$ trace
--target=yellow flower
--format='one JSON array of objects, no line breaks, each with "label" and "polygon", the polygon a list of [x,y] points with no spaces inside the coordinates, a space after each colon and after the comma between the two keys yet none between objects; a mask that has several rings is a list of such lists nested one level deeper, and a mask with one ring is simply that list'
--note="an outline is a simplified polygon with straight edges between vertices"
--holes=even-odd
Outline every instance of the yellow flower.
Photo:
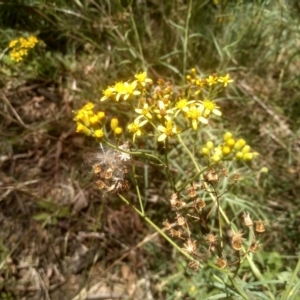
[{"label": "yellow flower", "polygon": [[218,79],[218,77],[216,76],[211,76],[211,75],[206,79],[206,83],[207,82],[209,86],[211,86],[217,83]]},{"label": "yellow flower", "polygon": [[201,109],[204,117],[206,118],[212,113],[218,116],[221,116],[222,114],[222,113],[219,109],[219,108],[216,104],[216,103],[210,100],[205,100],[200,102],[202,103],[199,106]]},{"label": "yellow flower", "polygon": [[116,93],[116,101],[119,101],[120,97],[126,93],[126,87],[125,87],[123,82],[117,82],[114,87],[114,89]]},{"label": "yellow flower", "polygon": [[80,123],[77,124],[76,132],[81,133],[83,133],[87,135],[88,136],[90,136],[92,133],[92,131],[82,124]]},{"label": "yellow flower", "polygon": [[185,99],[179,99],[179,100],[175,105],[175,107],[177,110],[175,114],[176,117],[180,111],[187,112],[188,112],[189,108],[189,105],[195,102],[194,100],[188,101],[188,100],[184,98]]},{"label": "yellow flower", "polygon": [[11,48],[15,47],[18,42],[18,40],[16,39],[12,40],[9,42],[9,48]]},{"label": "yellow flower", "polygon": [[105,100],[110,98],[115,95],[115,88],[113,87],[108,87],[107,89],[103,90],[103,97],[99,100],[101,101],[105,101]]},{"label": "yellow flower", "polygon": [[90,110],[93,110],[95,105],[93,104],[95,103],[89,102],[83,106],[81,110],[88,110],[86,111]]},{"label": "yellow flower", "polygon": [[124,93],[124,100],[126,100],[132,96],[136,96],[141,94],[141,92],[137,90],[135,90],[136,86],[137,86],[137,82],[135,81],[134,81],[131,83],[125,82],[124,85],[124,89],[125,89],[123,93]]},{"label": "yellow flower", "polygon": [[190,119],[192,126],[194,130],[197,130],[199,122],[204,123],[202,124],[207,124],[208,122],[208,120],[202,116],[202,112],[201,112],[200,108],[199,108],[195,106],[191,106],[188,111],[186,115],[188,119]]},{"label": "yellow flower", "polygon": [[147,123],[149,121],[145,120],[140,123],[138,119],[135,119],[134,122],[129,124],[127,128],[128,128],[129,132],[133,133],[133,141],[135,141],[135,137],[137,136],[141,136],[142,134],[141,127]]},{"label": "yellow flower", "polygon": [[38,43],[38,39],[34,36],[29,36],[28,41],[30,46],[28,47],[32,48]]},{"label": "yellow flower", "polygon": [[122,134],[123,130],[121,127],[116,127],[114,130],[114,134],[117,135],[118,135]]},{"label": "yellow flower", "polygon": [[105,112],[101,111],[100,110],[97,114],[99,121],[103,121],[101,120],[105,119]]},{"label": "yellow flower", "polygon": [[91,124],[92,125],[96,125],[99,121],[99,119],[97,115],[94,115],[90,117],[89,120]]},{"label": "yellow flower", "polygon": [[149,119],[152,119],[152,115],[150,113],[151,107],[148,107],[150,106],[146,103],[144,104],[142,109],[135,109],[135,112],[141,115],[142,116],[137,117],[139,118],[143,116]]},{"label": "yellow flower", "polygon": [[233,82],[233,80],[229,79],[229,74],[227,74],[227,75],[223,77],[219,77],[218,82],[219,82],[223,83],[224,88],[225,87],[229,84],[227,83]]},{"label": "yellow flower", "polygon": [[174,127],[171,120],[167,120],[166,122],[166,126],[159,125],[157,128],[162,134],[158,137],[158,141],[163,141],[167,138],[170,137],[175,134],[179,133],[179,132],[176,126],[174,124]]},{"label": "yellow flower", "polygon": [[143,88],[146,84],[147,83],[152,83],[152,79],[146,77],[146,72],[142,72],[135,75],[136,80],[137,78],[136,82],[137,82],[143,86]]},{"label": "yellow flower", "polygon": [[22,54],[18,51],[12,50],[10,54],[10,57],[12,61],[19,62],[23,60],[23,58]]},{"label": "yellow flower", "polygon": [[97,131],[96,129],[94,133],[95,137],[100,138],[102,138],[104,135],[104,133],[102,129],[97,129]]}]

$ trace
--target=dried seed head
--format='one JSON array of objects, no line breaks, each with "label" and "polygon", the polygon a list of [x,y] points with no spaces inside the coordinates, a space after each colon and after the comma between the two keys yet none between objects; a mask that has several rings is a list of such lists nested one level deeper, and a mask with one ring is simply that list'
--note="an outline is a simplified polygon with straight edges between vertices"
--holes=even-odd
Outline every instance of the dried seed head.
[{"label": "dried seed head", "polygon": [[186,221],[186,220],[181,214],[177,213],[176,220],[177,218],[177,225],[181,226],[185,225]]},{"label": "dried seed head", "polygon": [[218,257],[216,261],[216,265],[220,268],[224,269],[226,267],[227,263],[225,259]]},{"label": "dried seed head", "polygon": [[182,201],[176,201],[175,207],[178,209],[179,209],[186,206],[186,203]]},{"label": "dried seed head", "polygon": [[122,180],[118,180],[113,184],[109,187],[107,189],[108,192],[120,193],[125,191],[129,189],[129,184],[128,180],[124,180],[126,179]]},{"label": "dried seed head", "polygon": [[239,173],[235,173],[234,176],[234,180],[235,182],[239,180],[240,178],[240,174]]},{"label": "dried seed head", "polygon": [[209,170],[204,176],[204,180],[209,183],[218,182],[219,180],[219,175],[215,173],[215,171],[213,168]]},{"label": "dried seed head", "polygon": [[189,268],[195,271],[199,271],[198,270],[200,266],[200,263],[198,261],[194,260],[195,261],[190,261],[188,265]]},{"label": "dried seed head", "polygon": [[172,237],[182,238],[182,232],[178,230],[176,230],[173,228],[171,228],[169,232]]},{"label": "dried seed head", "polygon": [[193,183],[192,182],[190,188],[189,186],[188,193],[189,197],[194,198],[197,196],[196,191],[197,188],[195,184]]},{"label": "dried seed head", "polygon": [[101,168],[101,164],[99,163],[95,163],[93,166],[94,173],[95,175],[99,175],[101,173],[102,169]]},{"label": "dried seed head", "polygon": [[239,231],[232,236],[232,241],[231,241],[233,249],[237,251],[241,250],[242,246],[242,242],[246,239],[242,238],[243,234],[241,231]]},{"label": "dried seed head", "polygon": [[228,173],[227,169],[223,168],[222,170],[222,174],[226,177],[228,177]]},{"label": "dried seed head", "polygon": [[252,219],[250,217],[249,213],[244,212],[243,214],[244,222],[247,227],[252,227],[253,223]]},{"label": "dried seed head", "polygon": [[255,224],[255,231],[259,233],[261,233],[265,232],[265,223],[266,222],[259,220],[254,222]]},{"label": "dried seed head", "polygon": [[176,207],[176,204],[178,197],[176,193],[173,193],[171,196],[170,201],[171,205],[173,208]]},{"label": "dried seed head", "polygon": [[109,179],[112,178],[113,170],[110,168],[108,168],[104,173],[104,177],[105,179]]},{"label": "dried seed head", "polygon": [[211,245],[216,244],[217,240],[217,236],[211,233],[207,234],[205,237],[205,241]]},{"label": "dried seed head", "polygon": [[107,188],[106,187],[106,186],[102,180],[97,180],[96,183],[99,189]]},{"label": "dried seed head", "polygon": [[182,249],[185,251],[190,254],[194,254],[196,250],[196,240],[192,241],[193,240],[189,239],[188,238],[187,243],[184,243],[184,247]]},{"label": "dried seed head", "polygon": [[167,218],[166,221],[163,222],[164,228],[165,230],[169,230],[173,227],[172,226],[169,222]]},{"label": "dried seed head", "polygon": [[206,205],[205,201],[202,199],[198,198],[196,201],[196,203],[197,207],[201,209],[205,207]]},{"label": "dried seed head", "polygon": [[260,245],[258,241],[254,241],[254,243],[253,241],[249,248],[249,251],[253,253],[258,252],[256,251],[260,248],[261,244]]}]

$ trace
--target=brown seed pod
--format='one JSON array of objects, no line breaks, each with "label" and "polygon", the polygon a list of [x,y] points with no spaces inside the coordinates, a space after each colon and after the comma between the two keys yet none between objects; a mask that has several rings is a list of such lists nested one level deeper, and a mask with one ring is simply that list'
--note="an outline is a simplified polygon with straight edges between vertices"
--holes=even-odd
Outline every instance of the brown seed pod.
[{"label": "brown seed pod", "polygon": [[225,259],[218,257],[216,263],[216,265],[220,268],[224,269],[227,265],[227,263]]},{"label": "brown seed pod", "polygon": [[266,222],[259,220],[254,222],[255,224],[255,231],[259,233],[261,233],[265,232],[265,223]]}]

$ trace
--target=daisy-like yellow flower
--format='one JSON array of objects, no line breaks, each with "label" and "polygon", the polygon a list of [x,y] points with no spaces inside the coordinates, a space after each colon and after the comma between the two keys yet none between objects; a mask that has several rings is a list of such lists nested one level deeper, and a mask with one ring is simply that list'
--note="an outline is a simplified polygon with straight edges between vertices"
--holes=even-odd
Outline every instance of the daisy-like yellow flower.
[{"label": "daisy-like yellow flower", "polygon": [[172,120],[167,120],[166,122],[166,126],[159,125],[157,128],[162,134],[158,136],[158,141],[164,141],[165,139],[170,137],[174,135],[179,133],[178,127],[177,129],[176,125],[173,125]]},{"label": "daisy-like yellow flower", "polygon": [[191,121],[193,129],[196,130],[197,130],[199,122],[204,123],[202,124],[207,124],[208,122],[208,120],[206,118],[202,116],[202,112],[200,108],[193,105],[193,106],[190,107],[186,114],[186,117]]},{"label": "daisy-like yellow flower", "polygon": [[38,39],[34,36],[29,36],[28,39],[28,46],[29,48],[33,48],[38,42]]},{"label": "daisy-like yellow flower", "polygon": [[219,108],[216,104],[216,103],[210,100],[205,100],[200,102],[201,104],[199,106],[201,110],[204,117],[206,118],[212,113],[218,116],[221,116],[222,114],[222,113],[219,109]]},{"label": "daisy-like yellow flower", "polygon": [[143,86],[144,87],[148,82],[149,84],[153,82],[151,78],[147,78],[146,76],[146,72],[141,72],[135,75],[136,81],[137,82]]},{"label": "daisy-like yellow flower", "polygon": [[195,102],[194,100],[189,101],[185,98],[183,99],[179,99],[179,100],[175,105],[176,110],[175,115],[176,117],[180,111],[187,112],[188,112],[189,108],[189,105]]},{"label": "daisy-like yellow flower", "polygon": [[121,96],[124,96],[122,95],[126,94],[126,88],[123,82],[117,82],[114,87],[114,89],[116,93],[116,101],[119,101]]},{"label": "daisy-like yellow flower", "polygon": [[15,47],[18,42],[18,40],[16,39],[12,40],[9,42],[9,48],[11,48]]},{"label": "daisy-like yellow flower", "polygon": [[217,83],[218,82],[218,78],[219,77],[210,75],[207,79],[206,77],[206,82],[207,82],[209,86],[211,86]]},{"label": "daisy-like yellow flower", "polygon": [[12,50],[10,54],[10,57],[12,61],[19,62],[23,60],[23,55],[19,52],[21,51],[18,51]]},{"label": "daisy-like yellow flower", "polygon": [[125,90],[124,93],[124,98],[122,99],[126,100],[131,97],[134,96],[140,95],[141,93],[140,91],[136,90],[137,83],[138,82],[134,81],[131,83],[125,82],[124,85]]},{"label": "daisy-like yellow flower", "polygon": [[140,114],[140,116],[136,118],[139,119],[143,117],[145,117],[149,119],[152,119],[152,116],[150,112],[151,111],[151,107],[149,107],[148,103],[144,103],[143,108],[139,109],[135,109],[135,112],[139,114]]},{"label": "daisy-like yellow flower", "polygon": [[227,75],[223,77],[219,77],[218,80],[218,82],[223,83],[223,85],[225,88],[228,84],[229,83],[233,82],[233,80],[231,79],[229,79],[229,74],[227,74]]},{"label": "daisy-like yellow flower", "polygon": [[135,119],[134,122],[129,124],[127,128],[128,128],[129,132],[133,133],[133,141],[135,141],[135,137],[137,136],[141,136],[142,134],[141,127],[147,123],[149,121],[145,120],[144,119],[141,123],[138,119]]},{"label": "daisy-like yellow flower", "polygon": [[104,101],[108,99],[113,97],[115,94],[115,88],[113,87],[108,87],[108,88],[102,91],[103,95],[103,96],[100,100],[100,101]]}]

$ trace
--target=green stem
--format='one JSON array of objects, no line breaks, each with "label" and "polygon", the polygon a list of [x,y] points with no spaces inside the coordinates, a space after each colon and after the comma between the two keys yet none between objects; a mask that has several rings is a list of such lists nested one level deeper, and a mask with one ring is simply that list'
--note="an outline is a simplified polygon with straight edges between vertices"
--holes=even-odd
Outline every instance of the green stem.
[{"label": "green stem", "polygon": [[[120,194],[118,194],[119,198],[132,208],[153,228],[162,236],[175,248],[182,254],[190,260],[194,260],[192,261],[196,260],[181,248],[161,229],[146,216],[144,212],[142,212],[128,201],[127,199]],[[203,267],[200,263],[200,267],[203,268]]]},{"label": "green stem", "polygon": [[132,167],[133,174],[134,180],[134,182],[137,194],[139,201],[141,212],[144,216],[145,213],[144,210],[144,206],[142,202],[139,186],[135,175],[136,174],[135,170],[135,166],[133,162]]},{"label": "green stem", "polygon": [[169,151],[168,150],[168,138],[166,138],[165,141],[165,159],[166,171],[168,179],[169,182],[171,183],[173,191],[176,192],[176,188],[172,177],[170,173],[169,163],[168,156]]},{"label": "green stem", "polygon": [[191,0],[189,0],[188,9],[186,18],[184,35],[183,52],[183,75],[186,74],[187,59],[188,49],[188,44],[189,36],[188,38],[189,30],[189,23],[191,16],[192,7],[193,1]]}]

